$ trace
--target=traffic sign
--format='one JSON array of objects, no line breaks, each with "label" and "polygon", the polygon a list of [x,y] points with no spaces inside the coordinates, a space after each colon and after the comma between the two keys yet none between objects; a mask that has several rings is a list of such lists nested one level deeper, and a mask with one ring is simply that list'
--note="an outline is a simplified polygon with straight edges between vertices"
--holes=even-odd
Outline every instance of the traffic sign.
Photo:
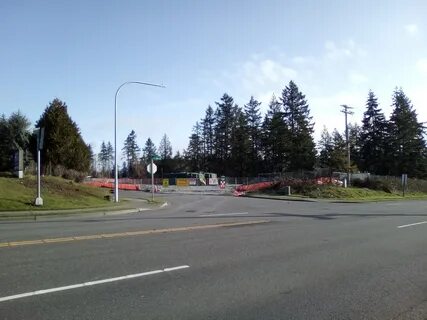
[{"label": "traffic sign", "polygon": [[[151,165],[151,163],[147,165],[147,172],[151,174],[152,172],[152,174],[156,173],[157,169],[157,168],[156,164],[152,163]],[[151,170],[151,166],[153,166],[153,171]]]}]

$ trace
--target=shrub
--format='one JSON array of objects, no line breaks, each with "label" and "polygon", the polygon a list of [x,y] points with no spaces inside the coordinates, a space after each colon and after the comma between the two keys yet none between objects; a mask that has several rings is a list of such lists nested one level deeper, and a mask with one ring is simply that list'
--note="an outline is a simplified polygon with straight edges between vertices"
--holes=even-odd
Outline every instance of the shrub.
[{"label": "shrub", "polygon": [[392,181],[384,179],[369,179],[369,178],[365,180],[358,179],[354,179],[352,182],[352,186],[362,188],[366,188],[374,190],[385,191],[383,192],[391,193],[395,191],[396,187],[393,183]]},{"label": "shrub", "polygon": [[86,176],[86,174],[72,169],[65,169],[63,174],[62,175],[63,178],[65,179],[72,180],[79,183],[84,181],[84,179]]}]

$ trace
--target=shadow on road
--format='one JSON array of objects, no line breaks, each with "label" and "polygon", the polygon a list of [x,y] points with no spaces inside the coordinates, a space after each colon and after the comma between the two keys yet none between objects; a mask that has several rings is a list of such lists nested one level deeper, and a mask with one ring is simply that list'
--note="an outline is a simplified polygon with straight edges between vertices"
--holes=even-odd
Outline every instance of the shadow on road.
[{"label": "shadow on road", "polygon": [[[74,223],[78,222],[89,223],[105,223],[122,221],[151,220],[200,220],[235,219],[250,218],[287,217],[309,219],[324,221],[333,220],[342,217],[356,217],[363,218],[386,217],[427,217],[427,214],[407,214],[401,213],[391,214],[383,213],[385,214],[377,213],[336,213],[314,214],[300,214],[290,213],[270,212],[268,213],[241,215],[201,216],[175,216],[171,215],[158,217],[154,216],[140,216],[134,215],[123,217],[113,217],[97,218],[89,219],[91,218],[81,219],[57,219],[37,221],[37,223]],[[3,221],[6,223],[21,223],[25,221],[16,222],[18,221]]]}]

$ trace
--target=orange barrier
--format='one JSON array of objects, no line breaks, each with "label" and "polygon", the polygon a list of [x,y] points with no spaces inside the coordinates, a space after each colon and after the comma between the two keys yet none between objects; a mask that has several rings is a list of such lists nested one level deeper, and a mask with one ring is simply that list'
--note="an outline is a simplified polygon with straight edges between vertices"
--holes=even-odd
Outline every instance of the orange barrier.
[{"label": "orange barrier", "polygon": [[237,196],[244,195],[245,192],[251,192],[266,189],[271,187],[277,183],[278,182],[260,182],[262,183],[258,183],[246,185],[241,185],[236,187],[234,193],[233,191],[233,195]]},{"label": "orange barrier", "polygon": [[[128,190],[139,191],[141,190],[139,185],[129,184],[120,183],[119,182],[118,187],[120,190]],[[108,188],[113,189],[114,187],[114,183],[112,182],[89,182],[85,184],[91,185],[97,187]]]}]

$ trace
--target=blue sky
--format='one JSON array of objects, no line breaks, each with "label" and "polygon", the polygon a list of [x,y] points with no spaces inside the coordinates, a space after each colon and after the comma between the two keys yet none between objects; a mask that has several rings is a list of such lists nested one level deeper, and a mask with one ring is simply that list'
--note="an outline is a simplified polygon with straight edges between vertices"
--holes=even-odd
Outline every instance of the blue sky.
[{"label": "blue sky", "polygon": [[130,85],[123,88],[119,95],[118,140],[120,145],[133,128],[136,132],[140,146],[150,136],[157,145],[165,132],[170,138],[174,150],[186,148],[193,124],[202,117],[208,104],[214,105],[226,91],[241,106],[248,102],[251,95],[263,102],[262,107],[264,112],[273,92],[278,96],[289,80],[294,80],[306,96],[316,123],[316,140],[322,127],[343,129],[343,115],[339,112],[341,103],[355,107],[355,114],[350,120],[360,122],[369,88],[375,92],[386,115],[390,114],[391,94],[396,86],[402,87],[412,101],[422,122],[427,120],[427,1],[403,1],[381,0],[369,1],[319,0],[279,1],[106,1],[7,1],[0,1],[0,47],[0,113],[8,114],[19,109],[34,122],[38,119],[48,103],[56,97],[66,102],[71,116],[78,124],[86,141],[98,149],[102,140],[113,141],[114,94],[118,86],[125,81],[164,83],[166,89]]}]

